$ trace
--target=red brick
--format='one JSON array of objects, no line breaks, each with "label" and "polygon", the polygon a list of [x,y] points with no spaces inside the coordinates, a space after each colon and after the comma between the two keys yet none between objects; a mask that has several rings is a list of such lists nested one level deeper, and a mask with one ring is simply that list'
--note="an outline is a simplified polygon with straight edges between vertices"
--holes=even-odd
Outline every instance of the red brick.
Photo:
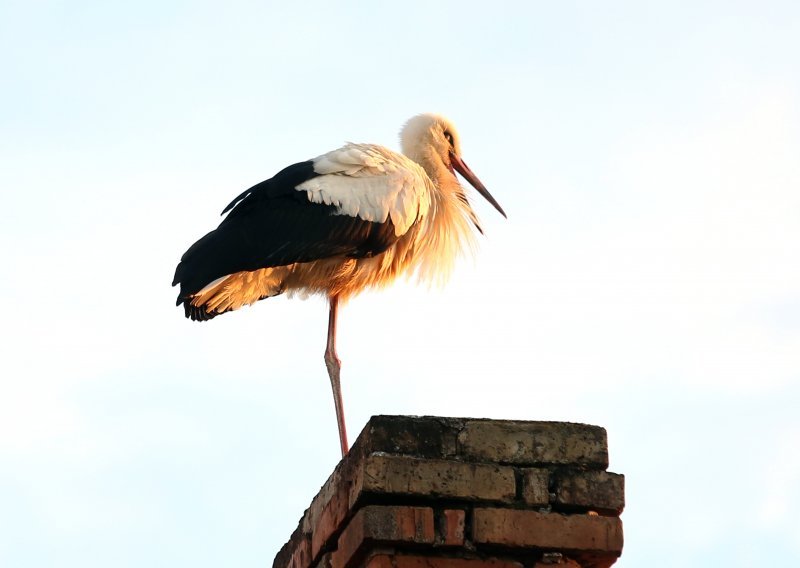
[{"label": "red brick", "polygon": [[340,463],[323,486],[304,515],[300,525],[304,533],[311,534],[311,557],[313,561],[341,530],[345,519],[351,514],[351,510],[361,492],[361,481],[363,477],[363,462],[355,456],[349,456]]},{"label": "red brick", "polygon": [[464,543],[465,531],[465,511],[458,509],[446,509],[440,513],[439,521],[438,525],[439,531],[437,543],[446,546],[462,546]]},{"label": "red brick", "polygon": [[364,564],[364,568],[393,568],[392,562],[395,557],[394,555],[390,556],[383,554],[379,554],[368,558],[367,562]]},{"label": "red brick", "polygon": [[577,514],[571,515],[564,515],[556,513],[541,513],[534,511],[493,508],[476,508],[474,512],[472,532],[472,539],[477,544],[489,544],[517,548],[542,548],[552,550],[606,552],[618,555],[622,552],[623,538],[621,521],[617,518]]},{"label": "red brick", "polygon": [[521,563],[493,558],[485,559],[471,559],[413,555],[393,555],[380,554],[370,557],[364,568],[523,568]]},{"label": "red brick", "polygon": [[332,554],[329,552],[322,555],[319,559],[313,566],[313,568],[331,568],[332,564],[331,563],[331,558]]},{"label": "red brick", "polygon": [[581,564],[574,560],[564,557],[557,560],[545,560],[537,562],[533,565],[533,568],[582,568]]},{"label": "red brick", "polygon": [[316,558],[331,536],[335,534],[340,528],[349,511],[348,488],[340,485],[330,498],[321,509],[311,533],[311,554],[312,558]]},{"label": "red brick", "polygon": [[311,561],[311,545],[309,535],[303,535],[303,537],[297,544],[292,554],[287,568],[309,568]]},{"label": "red brick", "polygon": [[393,544],[433,544],[435,539],[433,509],[424,507],[382,506],[368,506],[359,510],[346,526],[339,537],[337,550],[331,555],[331,568],[346,568],[367,546]]},{"label": "red brick", "polygon": [[299,526],[291,536],[288,542],[287,541],[276,556],[273,563],[273,568],[308,568],[311,562],[310,547],[310,540],[309,535],[302,533]]}]

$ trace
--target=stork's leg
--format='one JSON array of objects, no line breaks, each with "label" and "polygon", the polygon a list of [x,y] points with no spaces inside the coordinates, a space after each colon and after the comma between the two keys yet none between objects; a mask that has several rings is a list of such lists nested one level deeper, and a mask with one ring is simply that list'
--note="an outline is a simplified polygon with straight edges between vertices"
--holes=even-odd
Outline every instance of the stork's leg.
[{"label": "stork's leg", "polygon": [[339,434],[342,454],[343,457],[348,453],[348,447],[340,381],[340,374],[341,362],[337,355],[335,346],[336,340],[336,329],[338,302],[338,296],[333,296],[329,298],[330,307],[327,343],[324,358],[330,379],[332,388]]}]

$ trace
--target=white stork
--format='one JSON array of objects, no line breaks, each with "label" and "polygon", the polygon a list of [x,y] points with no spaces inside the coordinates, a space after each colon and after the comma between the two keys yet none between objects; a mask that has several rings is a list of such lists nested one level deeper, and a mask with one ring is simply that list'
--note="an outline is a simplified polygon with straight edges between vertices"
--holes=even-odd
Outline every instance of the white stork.
[{"label": "white stork", "polygon": [[200,322],[281,293],[324,294],[329,300],[329,324],[324,358],[332,385],[342,456],[348,451],[340,382],[340,362],[335,349],[338,304],[369,287],[383,287],[402,274],[417,274],[421,280],[444,281],[459,251],[473,244],[474,234],[471,225],[481,232],[479,221],[454,173],[458,172],[504,216],[504,210],[462,160],[459,137],[452,123],[440,116],[425,113],[408,120],[400,135],[403,155],[378,145],[350,143],[313,159],[288,166],[273,177],[254,186],[237,196],[222,212],[230,212],[218,226],[187,249],[176,269],[173,285],[181,284],[177,304],[184,304],[186,317]]}]

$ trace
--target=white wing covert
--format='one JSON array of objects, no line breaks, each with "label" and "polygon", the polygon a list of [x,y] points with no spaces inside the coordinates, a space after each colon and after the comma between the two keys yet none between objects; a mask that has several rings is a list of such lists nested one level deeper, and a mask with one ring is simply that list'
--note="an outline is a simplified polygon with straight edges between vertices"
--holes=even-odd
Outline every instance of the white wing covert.
[{"label": "white wing covert", "polygon": [[314,170],[321,175],[296,186],[297,190],[306,192],[310,201],[335,206],[337,214],[360,218],[367,221],[382,223],[391,218],[397,236],[404,235],[417,219],[426,216],[431,206],[432,181],[419,165],[402,155],[377,145],[348,144],[339,149],[322,155],[313,160]]}]

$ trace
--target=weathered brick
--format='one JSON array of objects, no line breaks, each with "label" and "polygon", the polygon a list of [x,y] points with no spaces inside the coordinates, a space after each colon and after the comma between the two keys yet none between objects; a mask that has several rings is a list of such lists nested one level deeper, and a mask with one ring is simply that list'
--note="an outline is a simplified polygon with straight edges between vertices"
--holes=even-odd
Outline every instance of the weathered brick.
[{"label": "weathered brick", "polygon": [[378,506],[372,505],[360,509],[346,526],[339,537],[337,550],[331,554],[331,568],[347,568],[367,546],[378,544],[433,544],[435,539],[433,509],[424,507]]},{"label": "weathered brick", "polygon": [[549,489],[550,472],[546,469],[536,468],[525,468],[521,470],[522,472],[522,489],[521,494],[526,505],[533,507],[543,507],[548,506],[550,500]]},{"label": "weathered brick", "polygon": [[394,555],[378,554],[368,559],[365,568],[522,568],[522,563],[493,558],[483,559],[470,559],[412,555]]},{"label": "weathered brick", "polygon": [[515,477],[512,467],[484,464],[468,463],[450,460],[420,459],[411,457],[374,455],[365,459],[362,491],[383,494],[390,494],[453,498],[503,502],[512,502],[515,497]]},{"label": "weathered brick", "polygon": [[364,568],[392,568],[392,562],[396,555],[389,556],[385,554],[378,554],[370,557],[367,560],[364,564]]},{"label": "weathered brick", "polygon": [[540,513],[535,511],[494,508],[475,508],[473,517],[472,538],[475,543],[497,545],[518,548],[526,548],[531,547],[565,551],[606,552],[617,555],[621,553],[623,542],[621,521],[617,518],[577,514],[569,515],[554,513]]},{"label": "weathered brick", "polygon": [[303,537],[295,548],[290,559],[288,566],[288,568],[309,568],[311,561],[311,545],[309,535],[303,535]]},{"label": "weathered brick", "polygon": [[459,430],[463,423],[460,419],[428,416],[391,416],[381,415],[371,417],[370,421],[354,444],[354,448],[361,447],[365,453],[386,453],[398,455],[408,455],[426,458],[447,458],[455,455],[457,447],[456,438]]},{"label": "weathered brick", "polygon": [[308,568],[310,561],[310,540],[307,534],[302,533],[300,526],[293,533],[290,538],[283,546],[274,559],[273,564],[273,568]]},{"label": "weathered brick", "polygon": [[312,568],[331,568],[332,564],[331,561],[332,553],[328,552],[321,556],[313,566]]},{"label": "weathered brick", "polygon": [[546,556],[543,560],[536,562],[533,566],[533,568],[582,568],[581,564],[574,560],[560,555],[554,555],[550,557]]},{"label": "weathered brick", "polygon": [[596,469],[605,469],[608,465],[607,440],[605,429],[601,427],[574,423],[472,420],[467,420],[458,436],[459,446],[459,454],[470,460],[526,466],[549,465],[572,465]]},{"label": "weathered brick", "polygon": [[[550,504],[564,512],[595,510],[607,515],[622,509],[623,497],[613,484],[623,479],[613,475],[580,478],[580,470],[602,470],[607,464],[605,430],[599,427],[564,423],[425,417],[378,416],[372,418],[346,457],[339,464],[313,500],[295,533],[275,559],[275,568],[312,568],[330,556],[325,554],[335,549],[344,529],[361,507],[388,502],[386,497],[393,495],[412,498],[416,504],[443,498],[445,507],[461,507],[456,502],[469,502],[485,507],[502,503],[536,508],[546,506],[550,500],[547,489],[558,489],[558,500]],[[443,524],[437,524],[437,545],[445,539],[458,539],[456,535],[442,532]],[[558,481],[546,478],[548,469],[559,474]],[[574,466],[576,478],[570,478],[564,466]],[[582,480],[596,483],[597,487],[581,486]],[[517,469],[518,488],[512,467]],[[610,487],[604,494],[600,487]]]},{"label": "weathered brick", "polygon": [[[398,475],[388,477],[385,491],[378,488],[380,476],[370,479],[370,492],[389,493],[399,489],[399,484],[392,485],[391,479],[410,480],[409,493],[422,495],[464,497],[468,483],[457,481],[467,475],[476,483],[469,488],[473,498],[505,502],[513,493],[505,485],[509,478],[506,470],[499,470],[499,477],[486,483],[489,469],[479,468],[472,470],[464,469],[464,462],[500,462],[518,465],[563,464],[572,460],[580,467],[599,467],[606,463],[605,432],[602,428],[567,423],[514,421],[495,421],[433,417],[377,416],[372,418],[345,459],[339,464],[312,502],[301,523],[302,531],[311,535],[311,551],[312,561],[335,538],[343,523],[362,494],[362,480],[366,461],[378,455],[387,453],[436,459],[452,457],[449,474],[439,466],[438,473],[413,482],[414,475],[394,462]],[[543,500],[536,492],[522,495],[533,506]],[[388,464],[372,464],[376,467],[386,467],[386,474],[392,471]]]},{"label": "weathered brick", "polygon": [[301,530],[305,533],[311,535],[311,556],[312,562],[341,529],[345,519],[352,514],[351,510],[361,491],[361,484],[363,476],[363,458],[354,453],[340,462],[313,500],[300,523]]},{"label": "weathered brick", "polygon": [[437,544],[448,546],[460,546],[464,544],[465,532],[465,519],[466,515],[464,510],[456,509],[445,509],[438,514],[437,519]]},{"label": "weathered brick", "polygon": [[421,416],[373,416],[353,446],[365,454],[382,453],[430,458],[450,458],[520,465],[554,465],[572,464],[603,469],[608,465],[606,432],[603,428],[584,424],[556,422],[492,420]]},{"label": "weathered brick", "polygon": [[[315,559],[329,540],[333,536],[342,528],[343,522],[350,512],[350,493],[353,488],[351,483],[342,482],[332,486],[333,490],[330,495],[326,495],[318,501],[321,503],[319,513],[310,518],[315,520],[314,525],[311,520],[308,524],[311,535],[311,557]],[[316,498],[312,505],[318,503]]]},{"label": "weathered brick", "polygon": [[624,475],[602,471],[566,471],[554,474],[555,488],[555,504],[571,507],[581,507],[612,514],[620,514],[624,508]]}]

